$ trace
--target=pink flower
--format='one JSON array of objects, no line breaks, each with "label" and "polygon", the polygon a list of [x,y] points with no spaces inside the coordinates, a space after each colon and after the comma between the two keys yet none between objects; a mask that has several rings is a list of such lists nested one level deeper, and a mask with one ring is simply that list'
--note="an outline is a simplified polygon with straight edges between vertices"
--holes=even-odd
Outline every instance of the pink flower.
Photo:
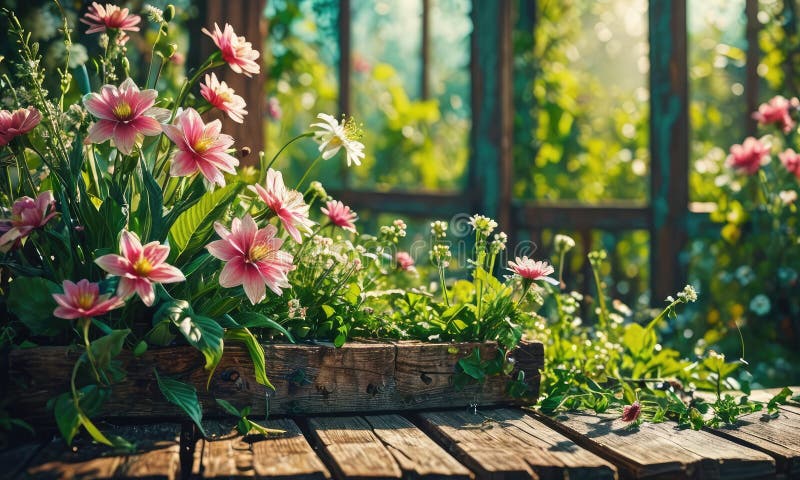
[{"label": "pink flower", "polygon": [[267,110],[268,114],[272,119],[276,120],[280,120],[282,116],[282,109],[280,105],[280,101],[275,97],[270,97],[268,101]]},{"label": "pink flower", "polygon": [[128,8],[121,8],[115,5],[110,4],[106,4],[105,7],[94,1],[88,11],[80,21],[90,26],[86,33],[88,34],[100,32],[105,32],[110,29],[119,31],[118,44],[122,45],[127,41],[128,37],[123,31],[140,31],[138,25],[141,20],[141,16],[130,14]]},{"label": "pink flower", "polygon": [[109,139],[113,140],[116,147],[125,155],[130,155],[135,145],[140,144],[143,136],[152,136],[160,134],[162,130],[160,121],[165,121],[169,116],[169,111],[162,108],[154,107],[157,91],[152,89],[140,91],[132,79],[128,78],[118,87],[111,85],[102,86],[100,93],[91,93],[84,97],[84,104],[89,112],[99,119],[90,129],[84,143],[89,144],[102,143]]},{"label": "pink flower", "polygon": [[792,149],[788,149],[778,155],[781,162],[789,172],[796,176],[800,180],[800,155]]},{"label": "pink flower", "polygon": [[259,58],[259,52],[253,49],[251,43],[246,41],[244,37],[237,36],[231,26],[226,23],[223,32],[215,22],[213,34],[203,27],[202,32],[211,37],[214,42],[220,50],[223,59],[230,67],[234,72],[251,77],[251,74],[260,74],[260,66],[255,60]]},{"label": "pink flower", "polygon": [[303,201],[303,196],[299,191],[286,189],[281,173],[270,168],[267,173],[265,184],[266,188],[258,184],[247,187],[257,194],[270,210],[276,214],[291,237],[298,243],[302,243],[302,232],[309,232],[314,222],[308,218],[309,212],[309,206]]},{"label": "pink flower", "polygon": [[521,257],[516,257],[516,262],[512,261],[508,262],[509,268],[507,268],[527,281],[535,281],[542,280],[554,285],[559,285],[559,281],[548,276],[554,272],[554,268],[545,261],[535,261],[525,256]]},{"label": "pink flower", "polygon": [[200,84],[201,95],[212,105],[225,113],[234,121],[239,123],[243,123],[243,117],[248,113],[245,109],[246,103],[242,97],[235,94],[235,91],[227,85],[224,81],[220,82],[214,73],[205,75],[205,83]]},{"label": "pink flower", "polygon": [[730,154],[727,159],[728,166],[744,172],[751,175],[757,172],[764,160],[769,154],[769,147],[753,137],[747,137],[741,145],[737,144],[733,145],[730,150]]},{"label": "pink flower", "polygon": [[54,316],[68,320],[82,318],[87,318],[99,316],[124,305],[124,300],[118,297],[111,297],[107,294],[99,296],[99,285],[82,278],[77,284],[65,279],[63,283],[64,294],[53,294],[52,296],[58,305],[53,313]]},{"label": "pink flower", "polygon": [[791,109],[797,109],[800,104],[796,98],[789,100],[781,96],[775,96],[767,103],[760,105],[758,111],[753,113],[751,116],[761,124],[765,125],[774,123],[781,127],[784,133],[789,133],[795,125],[795,121],[791,118]]},{"label": "pink flower", "polygon": [[176,117],[174,125],[163,125],[164,132],[176,145],[178,150],[174,157],[170,172],[171,176],[186,176],[193,175],[199,170],[209,183],[215,183],[221,186],[225,186],[225,181],[222,171],[235,174],[235,167],[239,165],[239,160],[225,152],[234,142],[233,137],[221,133],[221,122],[217,119],[205,125],[199,114],[193,108],[188,108]]},{"label": "pink flower", "polygon": [[135,233],[123,229],[120,239],[120,255],[110,254],[104,255],[96,259],[95,263],[107,272],[120,278],[117,290],[117,295],[123,298],[127,298],[135,293],[140,297],[145,305],[151,306],[155,299],[153,283],[172,283],[186,280],[183,274],[178,268],[164,263],[169,254],[170,248],[155,241],[142,246],[140,239]]},{"label": "pink flower", "polygon": [[31,233],[35,229],[43,226],[58,213],[50,210],[55,209],[55,200],[52,191],[46,191],[40,193],[35,200],[33,198],[26,196],[20,198],[15,201],[12,207],[11,228],[0,237],[0,251],[4,252],[9,250],[14,244]]},{"label": "pink flower", "polygon": [[292,254],[280,250],[284,240],[276,238],[277,228],[271,224],[260,230],[249,214],[242,219],[234,218],[230,232],[217,221],[213,227],[222,239],[209,243],[206,247],[212,256],[227,262],[221,272],[219,278],[220,285],[226,288],[242,285],[247,296],[252,304],[257,304],[266,297],[265,285],[278,295],[282,293],[282,288],[290,288],[287,274],[294,269]]},{"label": "pink flower", "polygon": [[40,112],[33,106],[26,108],[22,108],[12,111],[0,110],[0,147],[8,145],[13,138],[28,133],[40,123],[41,119]]},{"label": "pink flower", "polygon": [[346,206],[340,201],[331,200],[326,203],[326,207],[322,207],[321,211],[328,216],[329,219],[333,224],[351,232],[356,233],[354,222],[357,220],[357,214],[351,210],[348,206]]},{"label": "pink flower", "polygon": [[631,422],[636,421],[639,417],[641,413],[641,408],[640,403],[637,401],[632,404],[624,407],[621,419],[625,422]]},{"label": "pink flower", "polygon": [[404,271],[415,271],[415,262],[411,255],[407,252],[403,251],[397,251],[395,258],[399,268]]}]

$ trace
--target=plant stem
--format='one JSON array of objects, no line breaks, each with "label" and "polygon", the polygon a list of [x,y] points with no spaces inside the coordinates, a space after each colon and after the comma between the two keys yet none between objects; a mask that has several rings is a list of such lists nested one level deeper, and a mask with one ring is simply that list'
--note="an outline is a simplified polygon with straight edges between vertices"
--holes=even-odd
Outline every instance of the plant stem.
[{"label": "plant stem", "polygon": [[87,317],[80,318],[80,322],[82,329],[84,344],[85,344],[87,357],[92,368],[94,374],[99,384],[101,381],[99,373],[96,368],[94,356],[91,350],[91,344],[89,340],[89,328],[91,324],[91,319]]},{"label": "plant stem", "polygon": [[316,165],[322,157],[321,153],[312,163],[301,178],[297,185],[296,184],[295,190],[300,190],[304,182],[308,175],[311,171]]},{"label": "plant stem", "polygon": [[306,132],[296,136],[283,145],[279,150],[273,157],[267,166],[266,165],[265,171],[272,167],[275,162],[281,153],[291,144],[297,140],[301,139],[301,138],[313,136],[315,134],[312,132]]}]

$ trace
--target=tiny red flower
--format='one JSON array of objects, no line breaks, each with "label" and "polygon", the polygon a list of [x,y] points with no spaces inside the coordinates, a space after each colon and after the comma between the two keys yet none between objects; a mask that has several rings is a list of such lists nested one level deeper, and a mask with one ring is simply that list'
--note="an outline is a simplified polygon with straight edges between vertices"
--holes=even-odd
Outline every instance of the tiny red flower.
[{"label": "tiny red flower", "polygon": [[621,417],[622,421],[627,422],[631,422],[636,421],[639,417],[641,413],[641,404],[636,400],[633,404],[625,406]]}]

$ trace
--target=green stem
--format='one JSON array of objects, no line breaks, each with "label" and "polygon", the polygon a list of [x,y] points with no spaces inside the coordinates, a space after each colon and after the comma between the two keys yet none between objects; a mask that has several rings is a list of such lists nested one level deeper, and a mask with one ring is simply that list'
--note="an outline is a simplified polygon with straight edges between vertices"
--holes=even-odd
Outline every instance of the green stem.
[{"label": "green stem", "polygon": [[438,267],[441,287],[443,293],[443,297],[447,306],[449,307],[450,303],[447,290],[444,268],[441,264]]},{"label": "green stem", "polygon": [[304,182],[308,175],[315,166],[316,166],[320,159],[322,159],[322,154],[320,154],[312,163],[301,178],[297,185],[296,184],[295,190],[300,190]]},{"label": "green stem", "polygon": [[95,377],[100,384],[101,380],[95,364],[95,359],[93,354],[91,350],[91,344],[89,338],[89,328],[91,324],[91,319],[87,317],[80,318],[80,322],[82,329],[84,344],[85,344],[87,357],[91,366]]},{"label": "green stem", "polygon": [[272,167],[275,162],[279,156],[289,145],[298,140],[302,138],[313,136],[315,134],[312,132],[306,132],[296,136],[283,145],[279,150],[273,157],[267,166],[266,165],[265,171]]},{"label": "green stem", "polygon": [[[593,276],[595,281],[597,292],[598,301],[600,306],[600,328],[604,329],[607,324],[608,316],[608,311],[605,299],[601,281],[598,270],[593,264],[592,266]],[[657,318],[661,317],[665,313],[663,312]]]}]

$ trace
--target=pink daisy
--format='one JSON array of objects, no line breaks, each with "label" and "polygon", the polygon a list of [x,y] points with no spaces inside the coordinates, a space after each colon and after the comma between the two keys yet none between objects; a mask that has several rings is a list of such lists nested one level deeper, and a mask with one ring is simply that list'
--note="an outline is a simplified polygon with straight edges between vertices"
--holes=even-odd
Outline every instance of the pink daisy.
[{"label": "pink daisy", "polygon": [[251,74],[260,74],[260,66],[256,61],[259,57],[259,52],[253,49],[251,43],[246,41],[244,37],[237,36],[232,27],[226,23],[222,32],[216,22],[213,33],[203,27],[202,32],[211,37],[214,42],[220,50],[223,59],[230,67],[234,72],[251,77]]},{"label": "pink daisy", "polygon": [[28,133],[40,123],[41,119],[40,112],[33,106],[26,108],[22,108],[12,111],[0,110],[0,147],[8,145],[13,138]]},{"label": "pink daisy", "polygon": [[730,154],[727,159],[728,166],[751,175],[757,172],[764,161],[769,154],[769,147],[754,137],[747,137],[741,145],[737,144],[733,145],[730,150]]},{"label": "pink daisy", "polygon": [[281,296],[283,288],[290,288],[288,273],[294,269],[293,258],[290,253],[280,250],[284,240],[276,237],[277,229],[274,225],[268,225],[261,230],[249,214],[242,219],[234,218],[230,231],[216,221],[214,227],[221,239],[210,243],[206,247],[211,255],[226,262],[219,276],[219,284],[226,288],[242,285],[248,298],[254,306],[266,297],[266,286],[276,294]]},{"label": "pink daisy", "polygon": [[205,75],[205,83],[200,84],[201,95],[213,106],[227,114],[231,120],[239,123],[243,123],[243,118],[247,113],[245,100],[240,96],[236,95],[234,90],[227,85],[224,81],[219,81],[214,73]]},{"label": "pink daisy", "polygon": [[186,280],[183,273],[177,268],[165,262],[171,248],[154,241],[143,246],[137,234],[124,229],[120,237],[120,255],[110,254],[104,255],[96,259],[95,263],[107,272],[120,278],[117,290],[117,295],[123,298],[127,298],[135,293],[140,297],[145,305],[150,306],[154,303],[155,297],[153,283],[172,283]]},{"label": "pink daisy", "polygon": [[140,29],[138,25],[141,21],[141,17],[130,13],[128,8],[122,8],[108,3],[104,6],[94,1],[88,11],[80,21],[90,26],[86,33],[88,34],[100,32],[105,32],[110,29],[119,31],[118,44],[124,45],[129,37],[123,32],[128,31],[139,31]]},{"label": "pink daisy", "polygon": [[351,232],[356,233],[356,229],[354,223],[357,219],[357,214],[348,207],[344,205],[341,201],[337,201],[331,200],[326,203],[326,207],[322,207],[321,211],[328,216],[329,219],[333,224]]},{"label": "pink daisy", "polygon": [[58,305],[52,314],[57,317],[70,320],[74,319],[95,317],[106,313],[111,310],[124,306],[124,300],[118,297],[112,297],[107,294],[99,295],[99,285],[82,278],[77,284],[65,279],[63,283],[64,294],[53,294],[52,296]]},{"label": "pink daisy", "polygon": [[782,129],[784,133],[789,133],[795,125],[795,121],[791,118],[791,110],[796,110],[800,104],[796,98],[789,100],[780,95],[774,97],[767,103],[760,105],[758,111],[753,113],[751,117],[763,125],[772,124],[776,124]]},{"label": "pink daisy", "polygon": [[778,155],[781,162],[788,171],[800,179],[800,155],[792,149],[788,149]]},{"label": "pink daisy", "polygon": [[89,112],[98,119],[90,129],[84,143],[89,144],[102,143],[110,139],[123,154],[130,155],[135,145],[140,144],[143,136],[152,136],[160,134],[162,130],[160,121],[166,121],[170,114],[168,110],[154,106],[158,91],[151,89],[140,91],[132,79],[128,78],[118,87],[107,85],[102,87],[100,93],[91,93],[85,96],[83,102]]},{"label": "pink daisy", "polygon": [[291,237],[298,243],[302,243],[302,232],[310,232],[314,222],[308,218],[309,212],[309,206],[304,202],[303,195],[299,191],[286,189],[281,173],[270,168],[267,173],[265,184],[266,188],[258,184],[247,187],[257,194],[270,210],[276,214]]},{"label": "pink daisy", "polygon": [[221,133],[221,122],[217,120],[205,124],[196,110],[188,108],[176,117],[174,125],[163,125],[164,133],[175,143],[178,150],[174,156],[170,170],[171,176],[189,176],[194,174],[199,170],[208,182],[224,186],[225,181],[222,171],[232,174],[236,173],[235,167],[239,165],[239,160],[227,153],[226,150],[233,145],[234,141],[232,137]]},{"label": "pink daisy", "polygon": [[26,196],[20,198],[15,201],[12,207],[11,228],[0,237],[0,251],[4,252],[9,250],[18,241],[27,236],[35,229],[43,226],[58,213],[54,211],[55,205],[55,200],[52,191],[46,191],[40,193],[35,200],[33,198]]},{"label": "pink daisy", "polygon": [[548,276],[554,272],[554,268],[545,261],[535,261],[525,256],[521,257],[516,257],[515,261],[508,261],[509,268],[507,268],[527,281],[535,281],[542,280],[554,285],[560,285],[559,281]]}]

